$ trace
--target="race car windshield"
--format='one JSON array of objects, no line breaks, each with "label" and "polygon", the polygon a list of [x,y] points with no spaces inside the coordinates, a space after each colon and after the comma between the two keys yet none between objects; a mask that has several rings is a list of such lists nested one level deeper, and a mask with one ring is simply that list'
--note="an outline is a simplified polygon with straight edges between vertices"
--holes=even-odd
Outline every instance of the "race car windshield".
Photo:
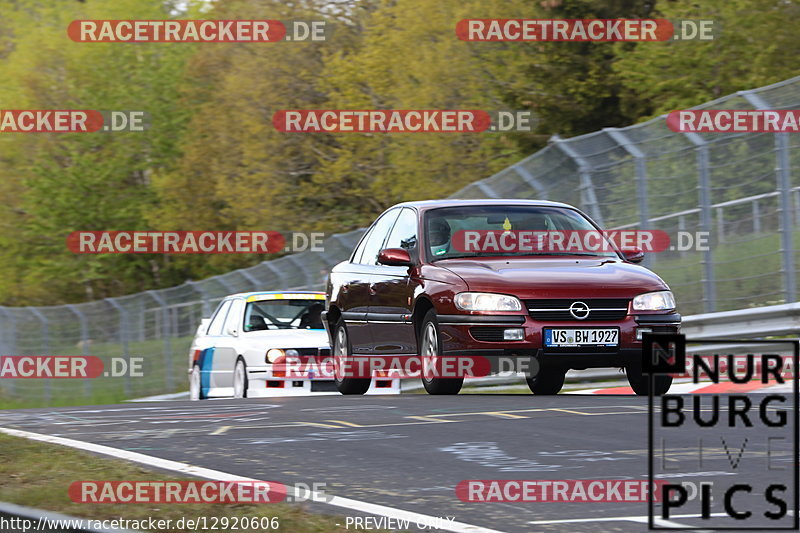
[{"label": "race car windshield", "polygon": [[[425,217],[426,246],[430,261],[461,258],[484,257],[546,256],[585,256],[617,258],[613,245],[609,244],[594,225],[577,211],[556,207],[530,206],[478,205],[442,208],[429,211]],[[584,246],[587,235],[597,240],[602,239],[605,244],[601,246]]]},{"label": "race car windshield", "polygon": [[323,329],[321,314],[325,307],[319,300],[300,299],[283,299],[281,300],[271,300],[248,302],[245,311],[243,328],[245,332],[286,329]]}]

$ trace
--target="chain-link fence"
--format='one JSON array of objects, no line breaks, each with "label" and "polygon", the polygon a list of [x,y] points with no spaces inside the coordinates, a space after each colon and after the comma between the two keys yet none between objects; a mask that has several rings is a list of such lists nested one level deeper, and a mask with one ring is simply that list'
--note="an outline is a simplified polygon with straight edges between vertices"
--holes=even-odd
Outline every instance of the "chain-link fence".
[{"label": "chain-link fence", "polygon": [[[784,133],[676,133],[667,128],[664,116],[620,130],[613,127],[567,140],[554,136],[546,148],[493,176],[467,186],[453,196],[471,198],[536,198],[566,202],[580,207],[604,227],[666,230],[675,248],[647,256],[645,265],[659,273],[671,286],[684,314],[720,311],[796,301],[796,262],[793,228],[800,223],[800,189],[797,182],[800,141],[796,135]],[[800,77],[751,91],[744,91],[705,104],[695,109],[787,109],[800,107]],[[697,231],[708,234],[708,244],[703,251],[688,243]]]},{"label": "chain-link fence", "polygon": [[[628,128],[608,129],[566,140],[553,136],[550,145],[507,169],[456,192],[454,198],[533,198],[560,201],[578,206],[607,228],[659,229],[668,232],[679,248],[649,255],[644,264],[658,273],[671,285],[683,314],[719,311],[796,301],[796,268],[794,226],[800,224],[800,186],[795,186],[800,153],[800,137],[787,134],[748,133],[720,134],[675,133],[668,129],[663,116]],[[185,389],[189,345],[201,317],[208,316],[220,299],[231,293],[254,290],[321,289],[328,269],[348,255],[363,230],[328,237],[323,252],[299,253],[181,286],[75,305],[13,308],[0,307],[0,354],[92,355],[120,361],[142,358],[142,376],[86,380],[47,379],[43,380],[0,379],[0,403],[25,405],[102,402]],[[768,87],[737,93],[703,105],[697,109],[786,109],[800,107],[800,76]],[[708,231],[709,245],[706,250],[681,249],[678,234],[689,235]]]}]

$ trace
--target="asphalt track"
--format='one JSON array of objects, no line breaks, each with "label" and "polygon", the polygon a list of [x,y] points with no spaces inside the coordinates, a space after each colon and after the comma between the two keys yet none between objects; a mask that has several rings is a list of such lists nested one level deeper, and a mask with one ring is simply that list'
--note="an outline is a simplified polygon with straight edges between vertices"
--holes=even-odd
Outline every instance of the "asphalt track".
[{"label": "asphalt track", "polygon": [[[94,443],[244,476],[287,483],[325,483],[327,493],[434,516],[448,516],[465,523],[506,532],[566,532],[647,531],[647,503],[629,502],[547,503],[468,503],[460,501],[453,490],[460,480],[472,479],[648,479],[648,398],[622,395],[562,395],[556,396],[465,394],[452,397],[417,395],[356,397],[336,396],[138,403],[105,406],[0,411],[0,426]],[[708,446],[701,469],[691,457],[691,449],[667,449],[677,466],[675,477],[696,482],[725,482],[730,473],[730,453],[723,453],[720,446]],[[791,468],[778,474],[759,467],[748,474],[755,485],[780,475],[790,477]],[[772,450],[773,460],[792,466],[792,449]],[[312,504],[311,509],[338,515],[361,515],[321,504]],[[680,517],[662,526],[695,525],[702,523],[692,517]],[[753,445],[744,458],[764,456],[766,451]],[[699,505],[687,506],[684,515],[699,512]],[[687,432],[689,445],[701,431]],[[737,451],[741,442],[730,443]]]}]

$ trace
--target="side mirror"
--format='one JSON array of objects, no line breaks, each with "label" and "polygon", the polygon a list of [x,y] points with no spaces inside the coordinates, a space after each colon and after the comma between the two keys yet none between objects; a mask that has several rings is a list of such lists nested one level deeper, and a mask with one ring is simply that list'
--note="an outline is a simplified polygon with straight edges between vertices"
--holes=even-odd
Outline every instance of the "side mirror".
[{"label": "side mirror", "polygon": [[640,263],[644,259],[645,255],[643,251],[639,248],[626,248],[620,249],[626,261],[633,263]]},{"label": "side mirror", "polygon": [[378,263],[389,266],[412,266],[413,264],[410,255],[407,250],[400,248],[387,248],[380,251],[378,257]]},{"label": "side mirror", "polygon": [[229,327],[226,331],[228,335],[234,336],[234,337],[238,336],[238,332],[237,328],[233,327]]}]

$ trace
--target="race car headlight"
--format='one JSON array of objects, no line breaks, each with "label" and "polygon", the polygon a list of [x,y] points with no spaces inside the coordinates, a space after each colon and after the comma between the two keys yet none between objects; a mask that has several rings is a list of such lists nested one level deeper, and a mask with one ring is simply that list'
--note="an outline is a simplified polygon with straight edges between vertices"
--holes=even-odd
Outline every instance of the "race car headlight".
[{"label": "race car headlight", "polygon": [[523,308],[521,302],[515,297],[506,295],[489,293],[466,292],[455,295],[454,302],[458,309],[466,311],[519,311]]},{"label": "race car headlight", "polygon": [[645,311],[668,310],[675,309],[676,305],[674,297],[671,291],[659,291],[637,295],[634,299],[632,304],[634,311]]},{"label": "race car headlight", "polygon": [[273,363],[277,361],[281,357],[285,355],[284,351],[280,349],[269,349],[266,354],[266,359],[267,363]]}]

